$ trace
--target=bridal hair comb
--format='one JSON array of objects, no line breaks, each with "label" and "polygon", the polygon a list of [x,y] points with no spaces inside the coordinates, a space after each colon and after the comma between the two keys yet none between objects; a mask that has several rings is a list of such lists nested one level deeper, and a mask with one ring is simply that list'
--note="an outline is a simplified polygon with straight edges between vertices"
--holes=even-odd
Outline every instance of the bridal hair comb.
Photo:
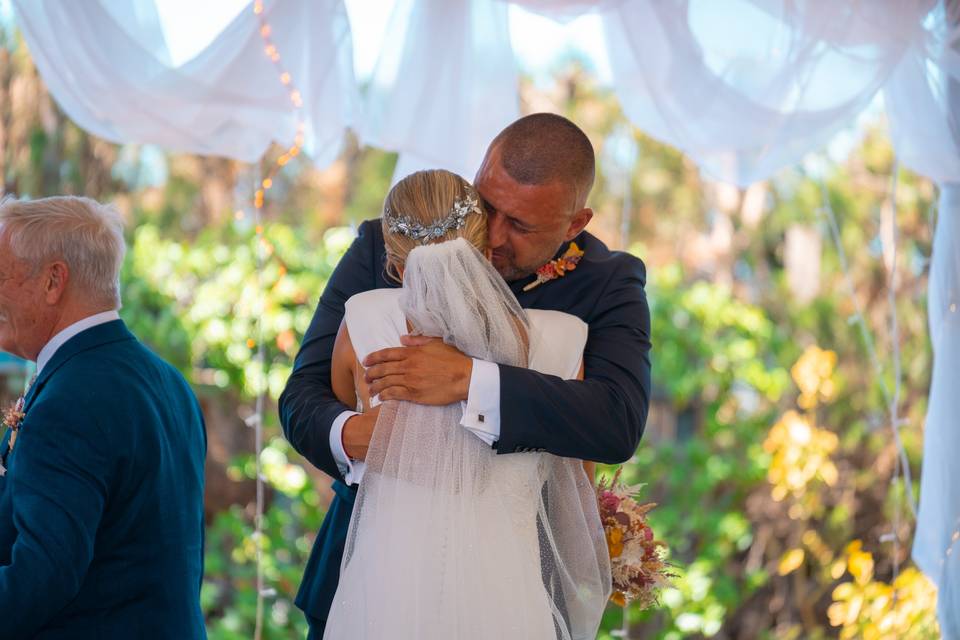
[{"label": "bridal hair comb", "polygon": [[430,225],[425,226],[407,216],[393,211],[388,207],[384,209],[384,216],[390,233],[403,235],[425,244],[443,237],[451,230],[462,228],[466,223],[466,217],[471,214],[483,214],[477,199],[474,195],[467,195],[464,199],[457,198],[448,214],[442,219]]}]

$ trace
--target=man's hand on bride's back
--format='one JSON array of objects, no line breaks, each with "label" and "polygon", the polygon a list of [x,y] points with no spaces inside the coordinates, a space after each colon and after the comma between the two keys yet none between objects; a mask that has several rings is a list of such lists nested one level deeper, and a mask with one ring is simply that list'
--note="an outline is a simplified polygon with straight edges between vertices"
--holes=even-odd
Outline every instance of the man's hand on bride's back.
[{"label": "man's hand on bride's back", "polygon": [[472,359],[438,338],[430,338],[419,336],[403,336],[402,343],[406,346],[386,349],[372,353],[362,362],[366,368],[365,377],[371,396],[379,394],[381,401],[398,400],[415,402],[421,404],[441,406],[467,400],[473,363]]}]

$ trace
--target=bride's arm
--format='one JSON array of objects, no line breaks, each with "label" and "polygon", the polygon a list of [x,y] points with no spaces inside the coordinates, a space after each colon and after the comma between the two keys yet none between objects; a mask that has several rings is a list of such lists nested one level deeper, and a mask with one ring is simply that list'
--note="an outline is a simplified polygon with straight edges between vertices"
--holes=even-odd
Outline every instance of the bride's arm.
[{"label": "bride's arm", "polygon": [[[356,408],[362,405],[362,412],[348,419],[341,434],[341,442],[344,452],[350,460],[357,461],[365,459],[371,436],[379,414],[379,406],[369,409],[369,392],[358,375],[360,368],[345,321],[341,323],[335,341],[331,361],[331,389],[339,402],[346,406]],[[359,478],[351,481],[359,483]]]},{"label": "bride's arm", "polygon": [[345,321],[341,323],[335,341],[332,355],[331,376],[332,389],[337,399],[346,406],[357,407],[357,392],[355,384],[355,374],[356,356]]}]

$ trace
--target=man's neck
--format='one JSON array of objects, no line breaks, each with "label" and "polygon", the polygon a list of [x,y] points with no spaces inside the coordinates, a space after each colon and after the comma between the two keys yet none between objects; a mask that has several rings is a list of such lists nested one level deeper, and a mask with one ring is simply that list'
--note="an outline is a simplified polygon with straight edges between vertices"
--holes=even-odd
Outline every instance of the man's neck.
[{"label": "man's neck", "polygon": [[52,338],[65,329],[80,321],[92,316],[105,312],[114,310],[114,307],[96,307],[91,306],[87,307],[67,310],[60,316],[49,336],[48,340]]},{"label": "man's neck", "polygon": [[94,326],[108,322],[118,317],[116,311],[109,309],[92,309],[79,313],[65,314],[57,324],[57,328],[40,351],[35,359],[38,373],[61,347],[73,337],[79,333]]}]

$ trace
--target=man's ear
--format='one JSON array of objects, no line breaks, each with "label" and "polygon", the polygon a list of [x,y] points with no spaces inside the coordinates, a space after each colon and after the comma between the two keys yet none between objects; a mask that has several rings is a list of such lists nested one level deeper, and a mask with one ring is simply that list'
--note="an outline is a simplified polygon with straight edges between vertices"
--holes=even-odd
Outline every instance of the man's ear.
[{"label": "man's ear", "polygon": [[69,277],[69,269],[65,262],[58,261],[50,264],[46,267],[43,276],[44,293],[46,302],[51,305],[57,304],[62,298],[65,293]]},{"label": "man's ear", "polygon": [[565,241],[570,241],[580,234],[590,221],[594,215],[591,208],[584,208],[579,211],[571,218],[570,225],[565,236]]}]

